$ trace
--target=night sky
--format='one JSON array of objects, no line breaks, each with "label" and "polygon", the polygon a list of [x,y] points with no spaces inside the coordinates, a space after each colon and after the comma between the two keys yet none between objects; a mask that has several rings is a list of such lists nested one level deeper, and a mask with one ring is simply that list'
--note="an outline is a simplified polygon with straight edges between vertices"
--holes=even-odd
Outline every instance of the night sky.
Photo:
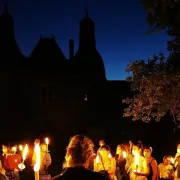
[{"label": "night sky", "polygon": [[96,35],[96,45],[104,61],[107,79],[112,80],[121,80],[126,78],[127,74],[125,71],[126,66],[130,60],[144,59],[151,58],[154,53],[163,52],[167,55],[166,46],[166,42],[169,38],[164,34],[146,35],[146,31],[150,28],[149,27],[146,21],[146,13],[143,7],[139,5],[139,0],[0,0],[0,12],[4,12],[4,5],[7,4],[9,12],[13,15],[14,19],[16,40],[23,54],[28,56],[39,39],[42,32],[44,37],[51,37],[54,32],[57,43],[68,58],[68,40],[72,38],[75,42],[75,52],[78,48],[79,28],[79,22],[85,15],[85,8],[87,7],[89,12],[89,16],[95,21]]}]

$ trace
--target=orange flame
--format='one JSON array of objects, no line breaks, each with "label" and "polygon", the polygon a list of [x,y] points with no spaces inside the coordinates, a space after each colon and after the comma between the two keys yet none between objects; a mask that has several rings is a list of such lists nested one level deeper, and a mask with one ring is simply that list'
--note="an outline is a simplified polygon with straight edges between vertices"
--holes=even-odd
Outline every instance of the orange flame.
[{"label": "orange flame", "polygon": [[122,152],[124,158],[126,158],[126,156],[127,156],[125,151]]},{"label": "orange flame", "polygon": [[110,152],[108,155],[109,158],[112,158],[112,156]]},{"label": "orange flame", "polygon": [[137,153],[136,152],[135,159],[135,165],[138,166],[139,164],[139,159],[140,155]]},{"label": "orange flame", "polygon": [[46,136],[45,141],[45,142],[48,146],[49,143],[49,140]]},{"label": "orange flame", "polygon": [[28,151],[28,145],[26,144],[23,151],[22,155],[23,161],[26,159]]},{"label": "orange flame", "polygon": [[171,163],[174,164],[175,159],[172,157],[171,158]]},{"label": "orange flame", "polygon": [[34,166],[34,171],[39,171],[40,167],[40,147],[38,143],[37,145],[36,143],[35,148],[36,162]]},{"label": "orange flame", "polygon": [[97,155],[96,158],[96,163],[99,163],[100,161],[99,155]]},{"label": "orange flame", "polygon": [[22,151],[23,149],[22,145],[19,145],[19,150]]}]

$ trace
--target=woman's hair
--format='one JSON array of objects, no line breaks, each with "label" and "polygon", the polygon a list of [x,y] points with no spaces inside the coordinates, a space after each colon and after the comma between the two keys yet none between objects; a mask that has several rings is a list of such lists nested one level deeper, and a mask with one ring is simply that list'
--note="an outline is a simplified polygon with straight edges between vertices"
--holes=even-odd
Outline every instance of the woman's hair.
[{"label": "woman's hair", "polygon": [[118,147],[123,151],[127,151],[127,149],[125,145],[124,144],[120,144],[116,147]]},{"label": "woman's hair", "polygon": [[153,150],[152,147],[149,146],[145,146],[143,150],[150,150],[151,154]]},{"label": "woman's hair", "polygon": [[110,147],[108,145],[104,145],[99,148],[100,152],[102,150],[110,151]]},{"label": "woman's hair", "polygon": [[121,144],[125,147],[126,151],[126,152],[130,152],[130,145],[127,143],[123,143],[125,144]]},{"label": "woman's hair", "polygon": [[143,148],[143,146],[141,142],[139,142],[135,144],[132,145],[138,147],[141,151]]},{"label": "woman's hair", "polygon": [[88,159],[94,155],[94,145],[92,141],[88,137],[81,135],[74,135],[70,140],[69,144],[66,149],[66,156],[65,160],[69,162],[65,162],[66,165],[66,163],[70,166],[83,165]]},{"label": "woman's hair", "polygon": [[170,155],[166,155],[163,157],[163,161],[167,159],[167,158],[171,158],[171,156]]}]

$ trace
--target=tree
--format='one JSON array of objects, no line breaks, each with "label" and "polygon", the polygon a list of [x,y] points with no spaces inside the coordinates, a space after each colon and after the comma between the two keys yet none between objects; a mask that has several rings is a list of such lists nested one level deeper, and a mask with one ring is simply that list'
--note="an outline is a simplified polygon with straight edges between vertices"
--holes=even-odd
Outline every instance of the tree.
[{"label": "tree", "polygon": [[149,32],[153,33],[154,32],[160,32],[163,30],[165,30],[168,35],[172,37],[172,40],[168,41],[168,50],[174,53],[180,53],[180,7],[180,1],[178,0],[141,0],[140,2],[147,12],[147,21],[149,24],[151,28]]},{"label": "tree", "polygon": [[158,121],[167,114],[171,115],[175,124],[175,127],[179,127],[180,117],[180,63],[179,65],[180,56],[180,1],[176,0],[141,0],[141,5],[143,5],[147,11],[147,20],[151,28],[149,32],[153,33],[157,31],[159,32],[165,30],[168,35],[172,37],[171,41],[168,42],[168,49],[170,53],[169,57],[164,57],[163,53],[159,53],[158,55],[154,55],[153,59],[131,61],[126,70],[132,74],[127,79],[131,84],[131,88],[134,93],[134,97],[124,99],[122,102],[128,104],[128,108],[124,109],[124,116],[132,116],[134,121],[140,119],[148,123],[152,119]]},{"label": "tree", "polygon": [[180,114],[180,75],[176,74],[172,72],[167,59],[166,59],[162,53],[158,55],[153,57],[153,59],[149,59],[147,62],[142,60],[138,60],[130,62],[130,63],[126,70],[132,72],[132,76],[130,76],[126,79],[131,83],[131,88],[135,95],[131,98],[128,97],[122,101],[130,106],[124,110],[124,116],[132,116],[134,121],[140,119],[145,122],[149,122],[152,118],[159,122],[164,115],[169,114],[173,117],[173,120],[176,126],[179,126]]}]

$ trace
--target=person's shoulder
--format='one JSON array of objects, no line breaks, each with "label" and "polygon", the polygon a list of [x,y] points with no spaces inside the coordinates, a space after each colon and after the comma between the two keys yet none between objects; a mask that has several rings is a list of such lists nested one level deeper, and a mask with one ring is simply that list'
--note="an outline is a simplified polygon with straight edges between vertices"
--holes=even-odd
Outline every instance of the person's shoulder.
[{"label": "person's shoulder", "polygon": [[62,178],[64,180],[64,179],[68,180],[72,178],[73,177],[78,176],[78,179],[84,179],[91,180],[89,179],[98,180],[109,180],[97,172],[94,172],[84,168],[80,167],[75,167],[73,168],[67,168],[66,171],[65,171],[60,179]]},{"label": "person's shoulder", "polygon": [[169,169],[173,169],[173,167],[170,163],[168,166]]},{"label": "person's shoulder", "polygon": [[94,172],[90,171],[91,175],[91,177],[95,180],[109,180],[109,179],[97,172]]}]

